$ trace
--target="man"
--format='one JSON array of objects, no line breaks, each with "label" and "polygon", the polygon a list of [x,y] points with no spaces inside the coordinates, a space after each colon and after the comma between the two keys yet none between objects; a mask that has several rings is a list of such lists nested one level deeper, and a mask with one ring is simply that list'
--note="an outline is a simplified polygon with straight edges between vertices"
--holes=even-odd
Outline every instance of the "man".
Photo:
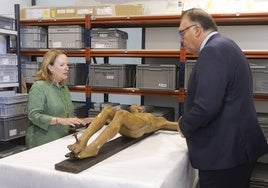
[{"label": "man", "polygon": [[179,120],[179,129],[182,135],[186,138],[189,151],[189,155],[192,166],[199,170],[200,188],[244,188],[249,187],[250,175],[255,163],[259,157],[268,152],[268,146],[257,120],[252,93],[252,80],[250,68],[247,60],[240,48],[231,40],[221,35],[217,31],[217,26],[211,16],[203,10],[196,8],[183,12],[179,28],[179,33],[181,36],[181,42],[189,53],[198,55],[197,62],[190,76],[187,88],[187,108],[182,116]]}]

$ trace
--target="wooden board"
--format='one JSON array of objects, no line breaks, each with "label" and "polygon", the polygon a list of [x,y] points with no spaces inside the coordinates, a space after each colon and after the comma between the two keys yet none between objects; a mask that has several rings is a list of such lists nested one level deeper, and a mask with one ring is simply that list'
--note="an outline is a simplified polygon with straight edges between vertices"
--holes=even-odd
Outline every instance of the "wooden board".
[{"label": "wooden board", "polygon": [[134,138],[127,137],[121,136],[103,145],[97,156],[87,158],[83,159],[67,159],[63,161],[56,164],[55,165],[55,169],[61,171],[73,173],[78,173],[86,169],[87,169],[96,164],[119,152],[129,146],[140,141],[149,136],[153,134],[154,133],[148,133],[150,134],[146,134],[139,138],[134,139]]}]

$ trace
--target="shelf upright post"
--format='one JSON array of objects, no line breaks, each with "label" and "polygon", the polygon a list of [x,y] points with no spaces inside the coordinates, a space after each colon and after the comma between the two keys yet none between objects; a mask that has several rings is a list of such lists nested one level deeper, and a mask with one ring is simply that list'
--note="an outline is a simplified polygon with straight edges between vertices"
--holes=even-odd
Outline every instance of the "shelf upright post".
[{"label": "shelf upright post", "polygon": [[20,39],[20,6],[19,4],[15,4],[14,6],[15,14],[15,30],[17,31],[16,42],[16,50],[17,58],[18,74],[18,81],[19,85],[18,90],[17,92],[20,93],[22,92],[22,82],[21,75],[22,77],[21,72],[21,56]]},{"label": "shelf upright post", "polygon": [[89,84],[89,66],[91,63],[91,16],[92,15],[89,14],[85,15],[85,43],[86,67],[86,77],[87,75],[85,89],[86,100],[86,104],[87,112],[90,109],[91,105],[91,92]]},{"label": "shelf upright post", "polygon": [[[105,93],[103,95],[103,99],[105,103],[108,102],[109,102],[109,94]],[[104,57],[104,64],[109,64],[109,57]]]},{"label": "shelf upright post", "polygon": [[179,76],[179,105],[178,107],[179,115],[178,117],[182,116],[184,109],[185,92],[184,85],[185,75],[185,71],[186,55],[186,50],[182,43],[181,42],[180,53],[180,59]]}]

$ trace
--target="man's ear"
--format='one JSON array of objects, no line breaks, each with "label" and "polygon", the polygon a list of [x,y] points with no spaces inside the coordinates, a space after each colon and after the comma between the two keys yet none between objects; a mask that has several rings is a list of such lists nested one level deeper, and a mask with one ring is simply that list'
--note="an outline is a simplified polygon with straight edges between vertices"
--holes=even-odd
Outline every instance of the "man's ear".
[{"label": "man's ear", "polygon": [[200,37],[200,35],[201,35],[203,30],[202,29],[198,24],[196,27],[195,25],[195,35],[196,37]]}]

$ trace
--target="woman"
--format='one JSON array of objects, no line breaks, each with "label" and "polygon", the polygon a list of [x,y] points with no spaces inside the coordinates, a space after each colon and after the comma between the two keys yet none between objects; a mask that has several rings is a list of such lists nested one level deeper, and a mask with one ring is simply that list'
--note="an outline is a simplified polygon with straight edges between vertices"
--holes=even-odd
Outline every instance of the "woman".
[{"label": "woman", "polygon": [[68,58],[65,52],[61,50],[51,49],[45,54],[43,58],[41,70],[37,74],[36,81],[32,86],[29,92],[28,99],[28,112],[29,126],[27,130],[26,137],[26,146],[30,148],[44,144],[62,137],[68,135],[70,126],[80,125],[84,125],[91,122],[91,118],[87,118],[81,119],[74,117],[74,109],[68,87],[66,86],[65,81],[67,78],[69,69],[68,64]]}]

